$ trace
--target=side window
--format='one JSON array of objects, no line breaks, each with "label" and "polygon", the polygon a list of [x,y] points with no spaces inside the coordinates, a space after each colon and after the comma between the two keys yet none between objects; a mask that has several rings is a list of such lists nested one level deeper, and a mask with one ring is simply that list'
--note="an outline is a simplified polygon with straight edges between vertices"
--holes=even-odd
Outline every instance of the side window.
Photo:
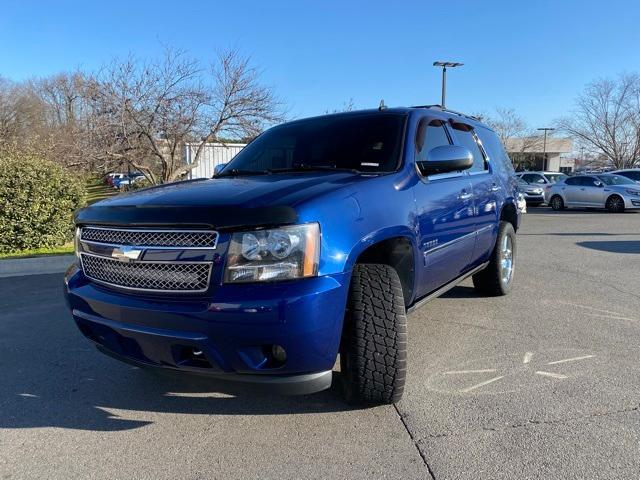
[{"label": "side window", "polygon": [[592,177],[583,177],[581,183],[582,186],[585,186],[594,187],[596,181],[599,181],[599,179]]},{"label": "side window", "polygon": [[640,181],[640,172],[626,172],[624,175],[628,178],[629,178],[636,181]]},{"label": "side window", "polygon": [[479,147],[472,130],[465,125],[457,124],[453,124],[458,142],[462,146],[466,147],[472,154],[474,160],[473,165],[470,169],[471,172],[486,171],[488,168],[483,155]]},{"label": "side window", "polygon": [[428,152],[435,147],[446,145],[450,145],[450,141],[442,121],[438,120],[431,120],[430,123],[427,119],[423,119],[419,124],[416,139],[416,154],[415,161],[426,161]]},{"label": "side window", "polygon": [[515,174],[513,165],[502,143],[496,134],[492,131],[486,128],[477,128],[476,133],[481,141],[485,151],[489,155],[489,160],[493,167],[498,170],[501,174],[511,175]]},{"label": "side window", "polygon": [[582,184],[581,183],[581,177],[572,177],[565,180],[565,184],[568,185],[574,186]]}]

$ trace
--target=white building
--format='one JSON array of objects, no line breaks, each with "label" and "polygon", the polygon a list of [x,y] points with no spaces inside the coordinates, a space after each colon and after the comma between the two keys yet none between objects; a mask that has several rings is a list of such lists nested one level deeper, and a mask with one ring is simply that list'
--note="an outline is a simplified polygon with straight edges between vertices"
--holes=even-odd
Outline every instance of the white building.
[{"label": "white building", "polygon": [[505,147],[517,169],[554,171],[561,172],[572,172],[575,168],[575,159],[564,156],[573,151],[573,139],[564,137],[547,137],[545,146],[544,139],[541,135],[535,137],[513,138],[507,138]]},{"label": "white building", "polygon": [[[200,156],[200,160],[198,165],[188,173],[188,179],[209,178],[213,176],[215,166],[221,164],[229,162],[246,144],[242,143],[209,143],[204,146]],[[190,143],[185,146],[185,158],[187,164],[191,164],[195,156],[199,144],[195,143]]]}]

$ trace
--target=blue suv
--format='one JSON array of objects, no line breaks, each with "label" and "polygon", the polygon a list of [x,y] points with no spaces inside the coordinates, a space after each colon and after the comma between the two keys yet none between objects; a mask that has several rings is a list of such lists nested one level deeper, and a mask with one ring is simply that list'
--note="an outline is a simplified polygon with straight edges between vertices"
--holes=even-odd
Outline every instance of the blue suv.
[{"label": "blue suv", "polygon": [[263,386],[275,392],[305,394],[327,389],[332,383],[332,370],[340,353],[340,378],[346,400],[358,404],[393,403],[403,395],[406,371],[407,347],[406,313],[472,276],[476,291],[488,295],[505,295],[512,286],[519,214],[517,207],[517,182],[509,158],[495,133],[475,118],[432,106],[350,112],[294,121],[266,130],[212,178],[162,185],[110,198],[79,211],[75,217],[77,262],[65,275],[65,297],[80,331],[104,353],[140,366],[159,367]]}]

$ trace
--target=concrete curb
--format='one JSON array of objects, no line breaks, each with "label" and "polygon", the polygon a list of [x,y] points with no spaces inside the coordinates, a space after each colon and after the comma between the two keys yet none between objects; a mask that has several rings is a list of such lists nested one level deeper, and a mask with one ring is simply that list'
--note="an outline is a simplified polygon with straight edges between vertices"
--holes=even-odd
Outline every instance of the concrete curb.
[{"label": "concrete curb", "polygon": [[61,273],[65,271],[75,261],[75,256],[71,254],[67,255],[57,255],[15,259],[10,259],[0,260],[0,278],[7,277],[44,274]]}]

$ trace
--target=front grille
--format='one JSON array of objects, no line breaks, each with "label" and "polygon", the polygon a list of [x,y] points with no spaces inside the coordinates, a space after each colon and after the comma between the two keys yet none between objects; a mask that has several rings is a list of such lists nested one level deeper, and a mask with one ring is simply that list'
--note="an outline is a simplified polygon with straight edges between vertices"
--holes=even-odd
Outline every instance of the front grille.
[{"label": "front grille", "polygon": [[92,280],[114,286],[128,289],[171,292],[204,292],[208,287],[212,263],[200,262],[147,262],[143,261],[130,263],[99,256],[83,253],[81,257],[82,265],[85,275]]},{"label": "front grille", "polygon": [[126,229],[99,227],[83,227],[81,231],[80,239],[86,241],[114,245],[132,245],[142,247],[198,248],[215,249],[218,239],[218,233],[214,231],[200,230],[169,230],[147,229]]}]

